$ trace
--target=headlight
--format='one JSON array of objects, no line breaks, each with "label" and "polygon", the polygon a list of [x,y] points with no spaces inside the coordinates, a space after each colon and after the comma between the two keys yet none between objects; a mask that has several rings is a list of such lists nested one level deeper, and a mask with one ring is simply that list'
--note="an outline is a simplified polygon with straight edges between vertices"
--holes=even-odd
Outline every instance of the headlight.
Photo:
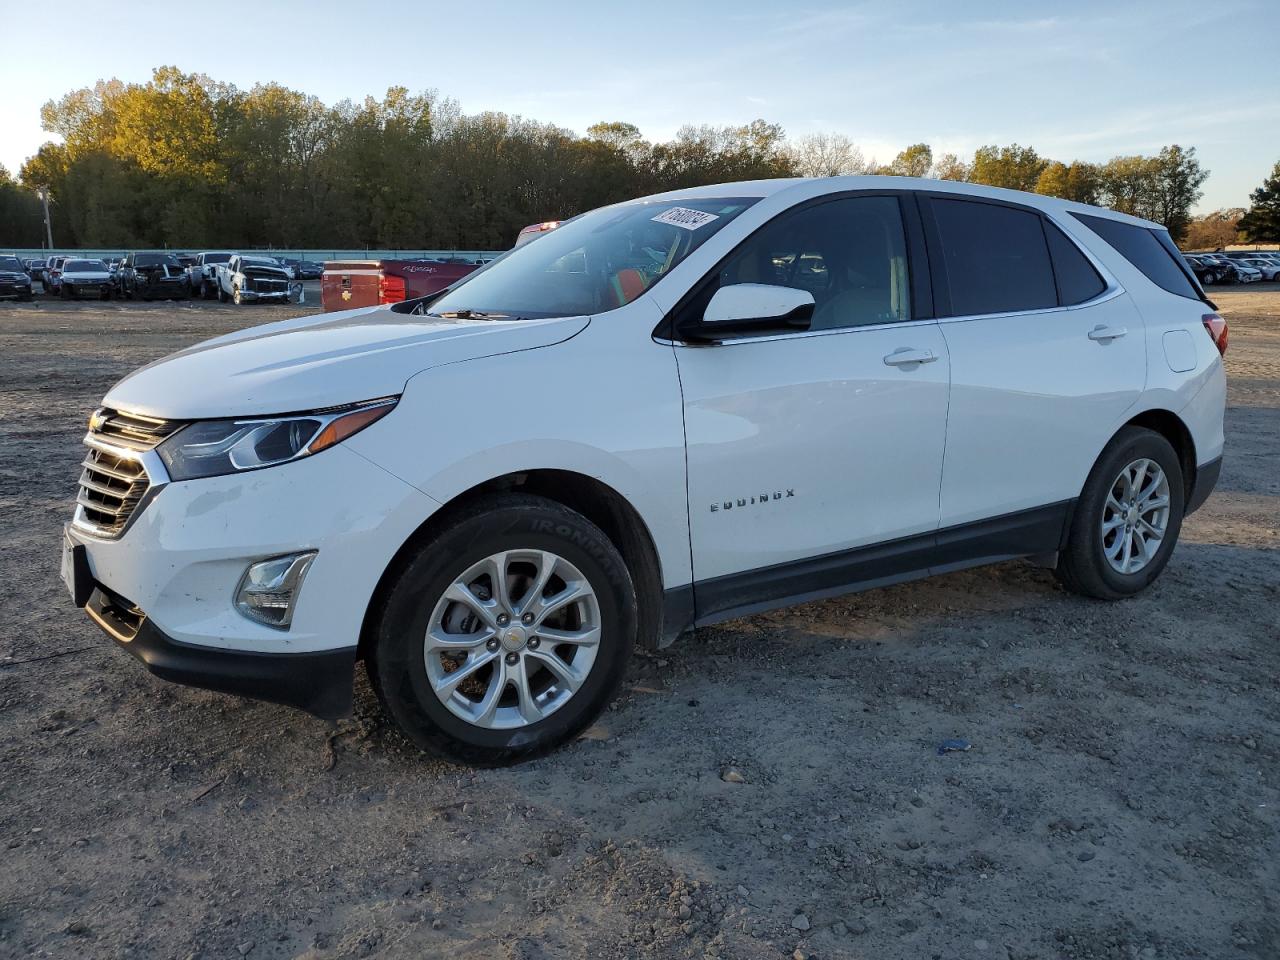
[{"label": "headlight", "polygon": [[223,475],[281,464],[313,454],[336,444],[383,417],[393,409],[399,398],[379,399],[321,412],[269,418],[242,418],[214,421],[198,421],[180,430],[161,444],[157,449],[173,481]]}]

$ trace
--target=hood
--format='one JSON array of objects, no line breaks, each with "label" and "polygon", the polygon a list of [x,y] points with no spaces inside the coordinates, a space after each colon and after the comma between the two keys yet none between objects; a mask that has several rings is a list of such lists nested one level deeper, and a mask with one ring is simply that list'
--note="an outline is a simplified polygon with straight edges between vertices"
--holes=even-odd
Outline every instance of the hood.
[{"label": "hood", "polygon": [[139,369],[112,388],[103,402],[109,407],[170,419],[195,419],[308,411],[401,393],[409,378],[433,366],[553,345],[578,334],[589,324],[588,316],[523,321],[457,320],[413,316],[378,307],[301,317],[244,330],[204,342]]}]

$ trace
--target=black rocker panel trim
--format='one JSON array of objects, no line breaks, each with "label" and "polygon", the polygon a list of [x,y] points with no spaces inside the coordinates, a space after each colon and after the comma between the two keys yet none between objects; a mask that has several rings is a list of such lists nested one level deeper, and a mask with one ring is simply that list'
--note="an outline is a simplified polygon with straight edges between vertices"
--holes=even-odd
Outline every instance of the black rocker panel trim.
[{"label": "black rocker panel trim", "polygon": [[1075,499],[909,537],[697,582],[693,586],[694,610],[688,610],[687,587],[666,591],[664,640],[668,642],[689,626],[702,626],[785,606],[861,591],[974,566],[1022,557],[1053,553],[1063,548]]}]

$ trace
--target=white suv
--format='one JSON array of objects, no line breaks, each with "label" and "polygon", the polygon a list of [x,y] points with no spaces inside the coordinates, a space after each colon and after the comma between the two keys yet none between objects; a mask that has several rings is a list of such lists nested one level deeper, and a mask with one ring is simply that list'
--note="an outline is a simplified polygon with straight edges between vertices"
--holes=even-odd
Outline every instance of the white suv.
[{"label": "white suv", "polygon": [[76,602],[125,649],[170,680],[296,705],[326,718],[351,710],[354,663],[362,658],[383,706],[421,747],[470,763],[502,763],[540,753],[580,731],[613,696],[633,645],[662,648],[688,629],[765,609],[1021,556],[1053,567],[1068,590],[1113,601],[1145,589],[1168,563],[1183,517],[1207,498],[1219,475],[1223,441],[1225,327],[1161,227],[1095,207],[967,184],[878,177],[737,183],[677,191],[584,213],[427,299],[289,320],[216,338],[141,369],[113,388],[91,420],[75,518],[66,529],[63,570]]}]

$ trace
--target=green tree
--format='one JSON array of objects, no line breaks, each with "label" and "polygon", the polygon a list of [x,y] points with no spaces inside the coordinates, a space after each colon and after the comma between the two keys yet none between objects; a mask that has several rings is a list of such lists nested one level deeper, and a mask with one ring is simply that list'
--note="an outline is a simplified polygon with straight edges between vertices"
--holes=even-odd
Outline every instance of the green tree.
[{"label": "green tree", "polygon": [[36,194],[31,190],[17,183],[5,167],[0,164],[0,247],[42,247],[44,240],[42,206]]},{"label": "green tree", "polygon": [[1035,187],[1035,193],[1090,204],[1096,204],[1098,194],[1098,177],[1097,168],[1092,164],[1076,161],[1069,164],[1058,162],[1049,162],[1044,168],[1037,180]]},{"label": "green tree", "polygon": [[1153,220],[1164,225],[1174,240],[1180,240],[1185,236],[1190,220],[1190,210],[1203,194],[1200,188],[1210,173],[1201,167],[1196,157],[1195,147],[1187,149],[1175,144],[1163,148],[1158,156],[1153,159],[1154,175],[1153,198]]},{"label": "green tree", "polygon": [[1251,206],[1239,223],[1239,228],[1250,243],[1280,243],[1280,160],[1274,166],[1270,175],[1259,188],[1255,189],[1251,195]]},{"label": "green tree", "polygon": [[918,143],[909,146],[900,152],[891,164],[880,169],[880,173],[887,175],[921,178],[928,176],[933,164],[932,151],[928,144]]},{"label": "green tree", "polygon": [[969,165],[959,159],[955,153],[947,153],[940,156],[934,166],[933,175],[937,178],[942,180],[963,181],[968,180],[970,174]]},{"label": "green tree", "polygon": [[976,183],[1030,192],[1035,190],[1040,177],[1048,163],[1032,147],[1023,147],[1015,143],[1006,147],[992,146],[982,146],[976,151],[969,173],[969,180]]}]

